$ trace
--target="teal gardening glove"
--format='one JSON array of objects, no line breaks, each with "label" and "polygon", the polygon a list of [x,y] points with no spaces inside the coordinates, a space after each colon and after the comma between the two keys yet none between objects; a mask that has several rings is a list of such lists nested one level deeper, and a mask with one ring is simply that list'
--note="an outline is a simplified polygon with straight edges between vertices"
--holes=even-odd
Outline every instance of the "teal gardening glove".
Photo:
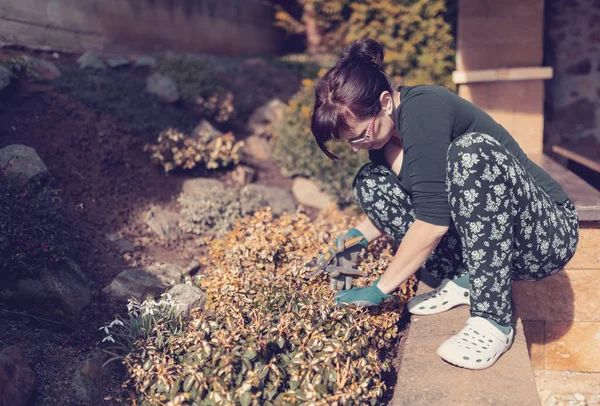
[{"label": "teal gardening glove", "polygon": [[377,286],[379,279],[376,279],[371,286],[360,288],[356,288],[340,292],[337,293],[334,298],[336,304],[340,305],[344,303],[353,304],[360,306],[366,306],[366,307],[378,305],[393,295],[389,294],[384,294]]},{"label": "teal gardening glove", "polygon": [[368,243],[363,234],[357,228],[351,228],[344,234],[336,238],[335,243],[335,247],[328,248],[317,260],[317,266],[326,269],[330,276],[330,288],[335,291],[340,290],[352,288],[353,274],[345,273],[345,270],[349,271],[354,270],[354,274],[363,274],[356,270],[358,256],[363,248],[367,247]]}]

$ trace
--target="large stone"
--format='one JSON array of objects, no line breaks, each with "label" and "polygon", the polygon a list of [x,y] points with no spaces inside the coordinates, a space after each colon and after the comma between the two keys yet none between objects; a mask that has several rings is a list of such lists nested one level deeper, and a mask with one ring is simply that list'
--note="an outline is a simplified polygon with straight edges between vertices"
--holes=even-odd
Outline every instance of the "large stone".
[{"label": "large stone", "polygon": [[206,295],[200,288],[186,284],[179,284],[170,289],[168,292],[173,300],[177,305],[177,312],[185,314],[196,308],[204,309],[204,306],[207,299]]},{"label": "large stone", "polygon": [[168,240],[174,240],[179,238],[180,230],[178,225],[179,219],[179,214],[165,209],[158,206],[153,206],[145,213],[143,219],[150,229],[163,239]]},{"label": "large stone", "polygon": [[183,268],[177,265],[171,264],[154,264],[145,268],[127,269],[120,273],[103,291],[112,298],[118,300],[125,301],[132,297],[140,301],[144,300],[147,296],[158,297],[168,288],[178,283],[184,275],[190,272],[191,268]]},{"label": "large stone", "polygon": [[545,369],[545,352],[544,348],[545,338],[545,323],[542,321],[527,321],[523,320],[523,326],[532,367],[535,370],[541,370]]},{"label": "large stone", "polygon": [[57,66],[53,63],[39,58],[35,58],[24,54],[23,59],[28,63],[29,63],[34,72],[38,75],[40,79],[48,80],[49,81],[53,81],[61,77],[61,73]]},{"label": "large stone", "polygon": [[299,204],[319,209],[325,209],[336,201],[329,195],[324,192],[311,180],[302,177],[298,177],[294,179],[292,187],[292,192]]},{"label": "large stone", "polygon": [[101,367],[106,357],[100,353],[94,353],[91,357],[86,359],[77,366],[71,382],[73,393],[76,399],[83,404],[102,404],[101,394],[109,378],[109,369]]},{"label": "large stone", "polygon": [[211,123],[206,120],[202,120],[192,131],[192,136],[202,142],[207,143],[220,136],[224,134],[215,128]]},{"label": "large stone", "polygon": [[14,75],[13,74],[10,70],[5,67],[0,65],[0,92],[3,92],[2,91],[10,86],[14,79]]},{"label": "large stone", "polygon": [[106,59],[105,57],[106,64],[111,68],[116,68],[130,65],[132,63],[131,62],[128,58],[124,57],[107,57]]},{"label": "large stone", "polygon": [[256,170],[250,167],[243,165],[237,165],[230,175],[234,183],[239,186],[243,186],[251,183],[254,179],[256,174]]},{"label": "large stone", "polygon": [[170,78],[166,76],[159,73],[154,73],[147,78],[146,85],[146,91],[156,96],[160,99],[166,102],[171,103],[178,101],[180,97],[178,88],[176,83]]},{"label": "large stone", "polygon": [[100,56],[93,52],[85,52],[81,57],[77,59],[77,63],[81,69],[86,69],[105,70],[107,69],[106,65],[103,60]]},{"label": "large stone", "polygon": [[249,132],[257,135],[264,134],[270,134],[272,131],[272,127],[283,120],[285,116],[285,112],[286,104],[278,99],[273,99],[265,105],[257,109],[256,110],[249,119],[247,127]]},{"label": "large stone", "polygon": [[184,181],[182,185],[182,194],[199,195],[205,195],[213,190],[223,190],[225,187],[223,183],[215,179],[207,178],[195,178]]},{"label": "large stone", "polygon": [[144,67],[151,67],[155,65],[157,61],[155,57],[147,56],[138,56],[135,61],[135,66]]},{"label": "large stone", "polygon": [[254,184],[250,184],[241,189],[241,193],[253,193],[261,196],[271,208],[273,213],[277,215],[280,215],[286,212],[290,214],[294,213],[296,211],[297,207],[294,197],[289,191],[280,188],[264,185]]},{"label": "large stone", "polygon": [[5,168],[4,175],[24,183],[39,175],[47,173],[48,169],[37,153],[34,148],[19,144],[13,144],[0,150],[0,164],[2,168]]},{"label": "large stone", "polygon": [[569,263],[565,267],[565,269],[572,269],[581,270],[585,269],[596,270],[600,270],[600,256],[598,250],[598,241],[600,241],[600,222],[593,223],[584,223],[580,225],[579,240],[576,253]]},{"label": "large stone", "polygon": [[37,278],[28,278],[17,281],[14,287],[10,289],[7,295],[7,299],[10,305],[20,308],[34,315],[59,322],[63,322],[72,327],[78,323],[81,313],[90,303],[92,297],[89,280],[78,265],[72,260],[65,258],[52,271],[44,270],[40,272]]},{"label": "large stone", "polygon": [[19,348],[13,346],[6,348],[0,352],[0,406],[24,406],[29,404],[35,389],[35,375]]},{"label": "large stone", "polygon": [[270,142],[266,139],[260,136],[256,135],[251,135],[244,141],[244,145],[242,150],[244,154],[252,157],[259,160],[267,160],[271,158],[272,154],[272,146]]}]

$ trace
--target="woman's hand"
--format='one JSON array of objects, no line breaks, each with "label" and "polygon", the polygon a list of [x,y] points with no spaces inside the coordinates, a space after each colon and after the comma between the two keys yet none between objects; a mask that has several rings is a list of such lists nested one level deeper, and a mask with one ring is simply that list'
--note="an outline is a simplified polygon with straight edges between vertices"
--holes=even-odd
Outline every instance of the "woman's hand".
[{"label": "woman's hand", "polygon": [[334,298],[335,302],[339,305],[344,303],[353,304],[360,306],[366,306],[366,307],[379,305],[381,303],[392,296],[391,294],[385,294],[376,286],[380,279],[376,279],[371,286],[363,288],[357,288],[337,293]]},{"label": "woman's hand", "polygon": [[360,274],[356,270],[358,256],[362,250],[368,243],[362,232],[353,227],[342,235],[336,238],[334,245],[328,248],[321,254],[317,260],[317,267],[328,272],[330,276],[330,286],[332,290],[350,289],[352,285],[353,274]]}]

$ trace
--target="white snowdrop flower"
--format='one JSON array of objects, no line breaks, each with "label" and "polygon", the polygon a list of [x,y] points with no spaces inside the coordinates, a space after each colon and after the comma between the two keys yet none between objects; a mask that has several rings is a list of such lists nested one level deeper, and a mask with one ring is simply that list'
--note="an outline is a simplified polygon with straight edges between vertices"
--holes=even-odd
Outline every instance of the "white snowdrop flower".
[{"label": "white snowdrop flower", "polygon": [[106,336],[102,341],[103,342],[109,341],[113,343],[115,343],[115,341],[113,337],[109,335],[110,336]]}]

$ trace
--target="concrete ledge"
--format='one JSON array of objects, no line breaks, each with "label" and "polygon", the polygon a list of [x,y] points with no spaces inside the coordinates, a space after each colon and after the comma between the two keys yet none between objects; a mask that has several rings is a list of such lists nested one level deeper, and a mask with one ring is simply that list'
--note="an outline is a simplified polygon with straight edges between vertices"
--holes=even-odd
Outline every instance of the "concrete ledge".
[{"label": "concrete ledge", "polygon": [[[439,345],[444,341],[461,330],[469,316],[469,307],[463,306],[441,314],[428,316],[412,316],[403,352],[395,393],[390,404],[395,406],[442,405],[452,405],[479,406],[484,404],[513,406],[518,405],[539,405],[540,401],[529,357],[522,324],[519,318],[517,325],[515,341],[511,349],[501,357],[495,365],[487,369],[479,371],[468,370],[452,366],[440,359],[436,352]],[[421,280],[418,285],[417,295],[433,289]]]}]

